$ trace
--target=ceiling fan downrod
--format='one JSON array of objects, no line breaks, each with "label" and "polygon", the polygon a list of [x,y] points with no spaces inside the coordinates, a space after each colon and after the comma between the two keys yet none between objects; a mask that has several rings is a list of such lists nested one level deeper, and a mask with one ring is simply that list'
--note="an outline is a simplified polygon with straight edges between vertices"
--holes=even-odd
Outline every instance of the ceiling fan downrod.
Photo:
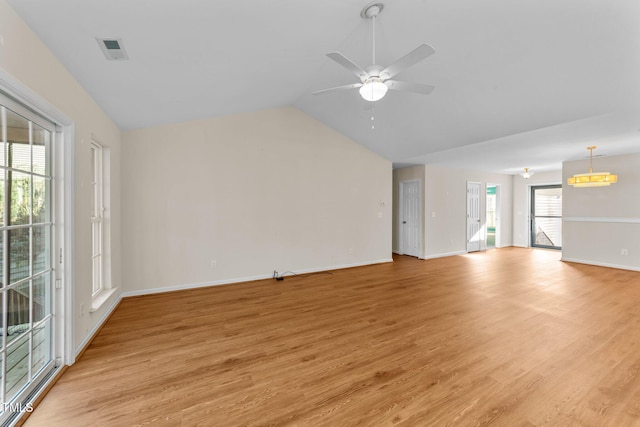
[{"label": "ceiling fan downrod", "polygon": [[382,11],[385,6],[381,3],[374,3],[363,8],[360,15],[364,19],[370,19],[372,22],[372,64],[376,64],[376,57],[375,28],[375,24],[376,18]]}]

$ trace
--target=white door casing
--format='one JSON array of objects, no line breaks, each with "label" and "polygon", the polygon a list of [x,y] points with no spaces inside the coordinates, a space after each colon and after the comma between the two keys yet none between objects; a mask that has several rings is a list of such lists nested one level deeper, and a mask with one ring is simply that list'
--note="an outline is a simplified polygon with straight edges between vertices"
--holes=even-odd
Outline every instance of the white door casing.
[{"label": "white door casing", "polygon": [[[493,224],[495,228],[495,243],[494,247],[501,247],[501,227],[500,229],[501,221],[501,184],[486,183],[487,194],[490,187],[495,187],[495,209],[493,221]],[[486,217],[485,215],[484,223],[486,227],[485,230],[485,242],[488,237],[489,217],[489,208],[488,193],[485,201]]]}]

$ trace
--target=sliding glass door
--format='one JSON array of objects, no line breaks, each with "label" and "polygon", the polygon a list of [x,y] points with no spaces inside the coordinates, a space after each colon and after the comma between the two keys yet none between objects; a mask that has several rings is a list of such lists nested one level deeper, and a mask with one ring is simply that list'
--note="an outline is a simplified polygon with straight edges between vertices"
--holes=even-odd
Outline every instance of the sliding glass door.
[{"label": "sliding glass door", "polygon": [[556,249],[561,249],[562,243],[562,185],[548,185],[544,186],[531,186],[531,246],[536,247]]},{"label": "sliding glass door", "polygon": [[7,98],[0,97],[0,297],[1,304],[0,379],[0,423],[27,409],[22,404],[34,387],[54,368],[53,356],[52,276],[52,243],[53,221],[52,190],[53,186],[51,154],[55,129],[53,125]]}]

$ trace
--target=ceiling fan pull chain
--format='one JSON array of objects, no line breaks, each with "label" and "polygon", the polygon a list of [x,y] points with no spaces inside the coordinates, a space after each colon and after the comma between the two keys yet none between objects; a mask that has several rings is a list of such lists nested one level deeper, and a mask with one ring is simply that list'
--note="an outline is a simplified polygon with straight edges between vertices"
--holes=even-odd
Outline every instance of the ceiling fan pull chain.
[{"label": "ceiling fan pull chain", "polygon": [[371,113],[371,130],[373,131],[375,130],[375,126],[374,119],[375,111],[374,106],[372,106]]}]

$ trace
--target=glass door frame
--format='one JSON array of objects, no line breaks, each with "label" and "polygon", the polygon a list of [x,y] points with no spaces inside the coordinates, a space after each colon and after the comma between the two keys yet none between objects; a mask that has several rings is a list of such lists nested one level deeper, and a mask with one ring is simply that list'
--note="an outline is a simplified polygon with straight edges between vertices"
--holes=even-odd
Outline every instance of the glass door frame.
[{"label": "glass door frame", "polygon": [[[0,422],[12,421],[28,408],[29,396],[56,368],[56,344],[55,281],[56,189],[54,174],[54,160],[57,133],[55,124],[45,119],[8,97],[2,95],[0,99],[3,128],[2,140],[7,142],[5,162],[9,161],[13,151],[28,153],[28,157],[22,156],[22,161],[28,161],[28,166],[7,163],[3,169],[7,179],[14,175],[23,176],[28,180],[28,222],[23,225],[3,222],[3,279],[7,278],[10,272],[5,261],[10,259],[8,238],[12,231],[26,230],[28,242],[27,256],[28,262],[26,276],[16,278],[15,283],[3,280],[2,299],[3,314],[1,323],[3,328],[0,364],[2,378],[0,382]],[[27,320],[27,329],[18,331],[13,339],[9,340],[9,300],[22,301],[17,308],[23,310],[26,298]],[[8,136],[9,115],[24,123],[28,132],[24,143],[10,142]],[[35,132],[40,129],[44,138],[44,147],[42,171],[34,169],[35,151]],[[42,182],[44,194],[44,217],[36,218],[34,210],[35,182]],[[35,248],[38,229],[45,245],[42,249],[44,256],[43,271],[36,270]],[[44,299],[39,319],[35,316],[36,290],[43,292]],[[21,376],[15,384],[10,385],[8,372],[15,369]],[[7,203],[11,203],[12,194],[6,194],[6,190],[11,187],[7,180],[3,193]],[[38,333],[44,333],[44,340],[40,345],[37,337]],[[26,285],[29,293],[16,291]],[[10,363],[11,355],[15,360],[17,351],[20,360]],[[20,356],[24,345],[26,350],[25,356]],[[40,356],[45,357],[37,362]]]},{"label": "glass door frame", "polygon": [[[74,283],[73,267],[75,218],[74,210],[75,144],[75,124],[72,119],[22,83],[0,68],[0,95],[32,113],[40,116],[46,120],[56,123],[56,130],[52,141],[51,166],[54,184],[50,190],[54,196],[51,214],[55,224],[51,236],[53,244],[52,256],[54,264],[52,311],[56,319],[52,327],[55,329],[52,350],[54,370],[38,384],[32,384],[24,394],[27,399],[26,404],[32,404],[60,373],[63,365],[73,365],[77,354],[73,339],[75,332],[73,319]],[[16,412],[4,422],[12,422],[20,418],[23,412]]]},{"label": "glass door frame", "polygon": [[562,189],[562,184],[549,184],[547,185],[534,185],[530,186],[530,217],[529,221],[530,235],[530,246],[536,248],[540,248],[557,250],[561,250],[563,248],[560,246],[555,246],[536,244],[536,232],[535,225],[536,223],[535,218],[559,218],[562,224],[562,215],[556,216],[535,215],[535,191],[539,189],[547,189],[558,188]]}]

